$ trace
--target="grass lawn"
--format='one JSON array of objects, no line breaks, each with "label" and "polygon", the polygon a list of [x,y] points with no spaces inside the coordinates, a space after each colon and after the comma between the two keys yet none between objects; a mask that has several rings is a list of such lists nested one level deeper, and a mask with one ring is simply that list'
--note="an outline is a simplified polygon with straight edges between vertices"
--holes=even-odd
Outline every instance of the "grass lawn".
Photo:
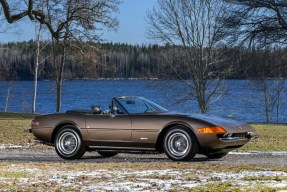
[{"label": "grass lawn", "polygon": [[28,163],[14,163],[0,162],[0,188],[4,191],[100,191],[130,191],[130,189],[136,189],[140,191],[146,190],[151,191],[189,191],[193,192],[202,191],[257,191],[274,191],[287,190],[287,184],[286,168],[282,167],[268,167],[240,165],[225,165],[197,163],[171,162],[163,163],[161,162],[147,163],[54,163],[45,162],[45,163],[38,162]]},{"label": "grass lawn", "polygon": [[[0,188],[4,191],[87,191],[91,190],[110,191],[114,189],[120,191],[125,191],[129,188],[122,188],[127,185],[130,189],[157,191],[165,189],[169,191],[244,191],[283,191],[287,190],[287,167],[243,165],[214,164],[179,162],[168,162],[164,163],[160,162],[148,163],[143,162],[133,163],[128,162],[120,163],[106,162],[108,163],[86,163],[76,162],[72,163],[60,162],[0,162]],[[37,149],[43,145],[32,145],[32,135],[26,131],[34,115],[27,114],[0,113],[0,144],[6,144],[21,145],[32,148],[37,147]],[[287,151],[287,147],[285,139],[287,136],[287,125],[267,125],[257,124],[253,126],[261,137],[256,141],[250,142],[239,150],[244,151],[256,150],[257,151]]]},{"label": "grass lawn", "polygon": [[4,144],[7,145],[19,145],[24,146],[26,147],[32,145],[30,144],[34,144],[32,140],[34,138],[32,134],[28,133],[27,129],[30,128],[30,124],[32,119],[34,118],[35,114],[27,113],[8,113],[0,112],[0,145]]},{"label": "grass lawn", "polygon": [[30,113],[21,113],[5,112],[0,112],[0,117],[1,121],[3,119],[28,119],[30,120],[32,119],[37,115]]},{"label": "grass lawn", "polygon": [[[16,145],[29,146],[33,143],[32,138],[33,140],[33,135],[27,132],[27,130],[30,126],[31,121],[35,115],[31,114],[15,113],[0,113],[0,144],[11,144]],[[260,135],[260,137],[258,140],[249,142],[248,144],[238,150],[241,151],[287,151],[286,139],[287,137],[287,125],[277,125],[257,124],[252,125],[256,129],[256,133]]]},{"label": "grass lawn", "polygon": [[287,137],[287,125],[278,125],[258,124],[253,124],[255,125],[251,125],[255,128],[257,134],[261,135],[260,136],[259,140],[252,141],[247,144],[241,148],[239,149],[242,151],[247,151],[251,150],[260,151],[287,151],[286,139]]}]

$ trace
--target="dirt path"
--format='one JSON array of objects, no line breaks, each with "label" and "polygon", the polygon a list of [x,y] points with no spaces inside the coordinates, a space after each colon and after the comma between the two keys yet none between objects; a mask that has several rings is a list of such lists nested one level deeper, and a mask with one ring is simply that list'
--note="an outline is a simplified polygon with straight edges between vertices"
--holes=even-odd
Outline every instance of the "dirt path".
[{"label": "dirt path", "polygon": [[[198,155],[189,163],[195,162],[199,162],[207,164],[209,163],[232,164],[260,165],[275,166],[287,166],[287,152],[247,152],[241,153],[237,152],[233,152],[223,158],[218,160],[209,160],[204,156]],[[62,162],[65,161],[58,157],[53,148],[46,150],[24,149],[18,148],[20,149],[0,149],[0,161],[30,162]],[[81,160],[73,161],[68,162],[80,162],[84,163],[101,162],[172,162],[163,154],[156,155],[128,154],[120,154],[112,158],[102,158],[98,153],[94,152],[87,152]]]}]

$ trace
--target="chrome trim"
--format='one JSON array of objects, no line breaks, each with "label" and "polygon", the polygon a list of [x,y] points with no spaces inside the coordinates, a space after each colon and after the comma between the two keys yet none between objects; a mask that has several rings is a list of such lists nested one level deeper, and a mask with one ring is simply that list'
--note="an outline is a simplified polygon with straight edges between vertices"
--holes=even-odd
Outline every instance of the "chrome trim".
[{"label": "chrome trim", "polygon": [[60,151],[66,155],[70,155],[72,154],[78,149],[79,145],[79,140],[77,135],[72,132],[66,132],[62,134],[61,134],[57,143],[57,147],[59,151]]},{"label": "chrome trim", "polygon": [[145,148],[129,147],[123,147],[107,146],[89,146],[90,149],[97,150],[115,150],[113,151],[120,150],[128,150],[143,151],[154,151],[157,149],[153,148]]},{"label": "chrome trim", "polygon": [[189,141],[186,135],[182,133],[178,132],[175,132],[168,137],[168,142],[167,140],[168,145],[168,149],[172,155],[177,156],[182,156],[186,154],[189,148]]},{"label": "chrome trim", "polygon": [[104,146],[98,147],[100,146],[93,146],[95,147],[90,147],[89,146],[88,151],[97,151],[95,152],[102,151],[107,151],[121,153],[139,154],[159,154],[163,152],[159,151],[158,151],[154,148],[142,148],[124,147],[114,147]]},{"label": "chrome trim", "polygon": [[219,138],[220,140],[225,142],[232,141],[245,140],[249,140],[246,138],[247,139],[243,139],[239,137],[228,137],[226,138]]}]

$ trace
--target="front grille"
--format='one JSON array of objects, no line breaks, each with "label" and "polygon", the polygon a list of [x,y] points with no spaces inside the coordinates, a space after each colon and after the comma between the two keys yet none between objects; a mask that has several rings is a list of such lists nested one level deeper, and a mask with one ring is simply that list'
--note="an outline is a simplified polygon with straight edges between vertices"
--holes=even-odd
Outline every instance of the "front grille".
[{"label": "front grille", "polygon": [[224,140],[228,141],[241,139],[243,140],[250,139],[250,134],[249,136],[248,132],[244,132],[246,133],[232,133],[222,134],[218,134],[217,136],[220,140]]},{"label": "front grille", "polygon": [[237,137],[241,139],[246,139],[247,137],[247,133],[233,133],[231,137]]}]

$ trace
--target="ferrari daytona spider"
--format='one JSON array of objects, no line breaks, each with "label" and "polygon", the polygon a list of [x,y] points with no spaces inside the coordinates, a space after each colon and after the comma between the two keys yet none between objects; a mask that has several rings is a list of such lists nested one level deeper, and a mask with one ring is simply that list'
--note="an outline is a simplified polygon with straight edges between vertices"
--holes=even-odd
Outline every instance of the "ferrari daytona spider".
[{"label": "ferrari daytona spider", "polygon": [[86,151],[96,151],[104,157],[110,157],[122,152],[155,153],[164,153],[171,159],[177,161],[186,161],[191,159],[197,154],[203,154],[209,158],[220,158],[226,155],[232,150],[237,149],[256,137],[254,133],[254,129],[248,124],[229,119],[206,115],[194,115],[182,114],[170,111],[142,97],[130,96],[114,97],[108,110],[104,111],[98,106],[92,106],[90,110],[69,110],[64,113],[59,113],[37,116],[32,120],[30,130],[36,138],[34,141],[54,146],[57,153],[62,159],[78,159],[82,157]]}]

